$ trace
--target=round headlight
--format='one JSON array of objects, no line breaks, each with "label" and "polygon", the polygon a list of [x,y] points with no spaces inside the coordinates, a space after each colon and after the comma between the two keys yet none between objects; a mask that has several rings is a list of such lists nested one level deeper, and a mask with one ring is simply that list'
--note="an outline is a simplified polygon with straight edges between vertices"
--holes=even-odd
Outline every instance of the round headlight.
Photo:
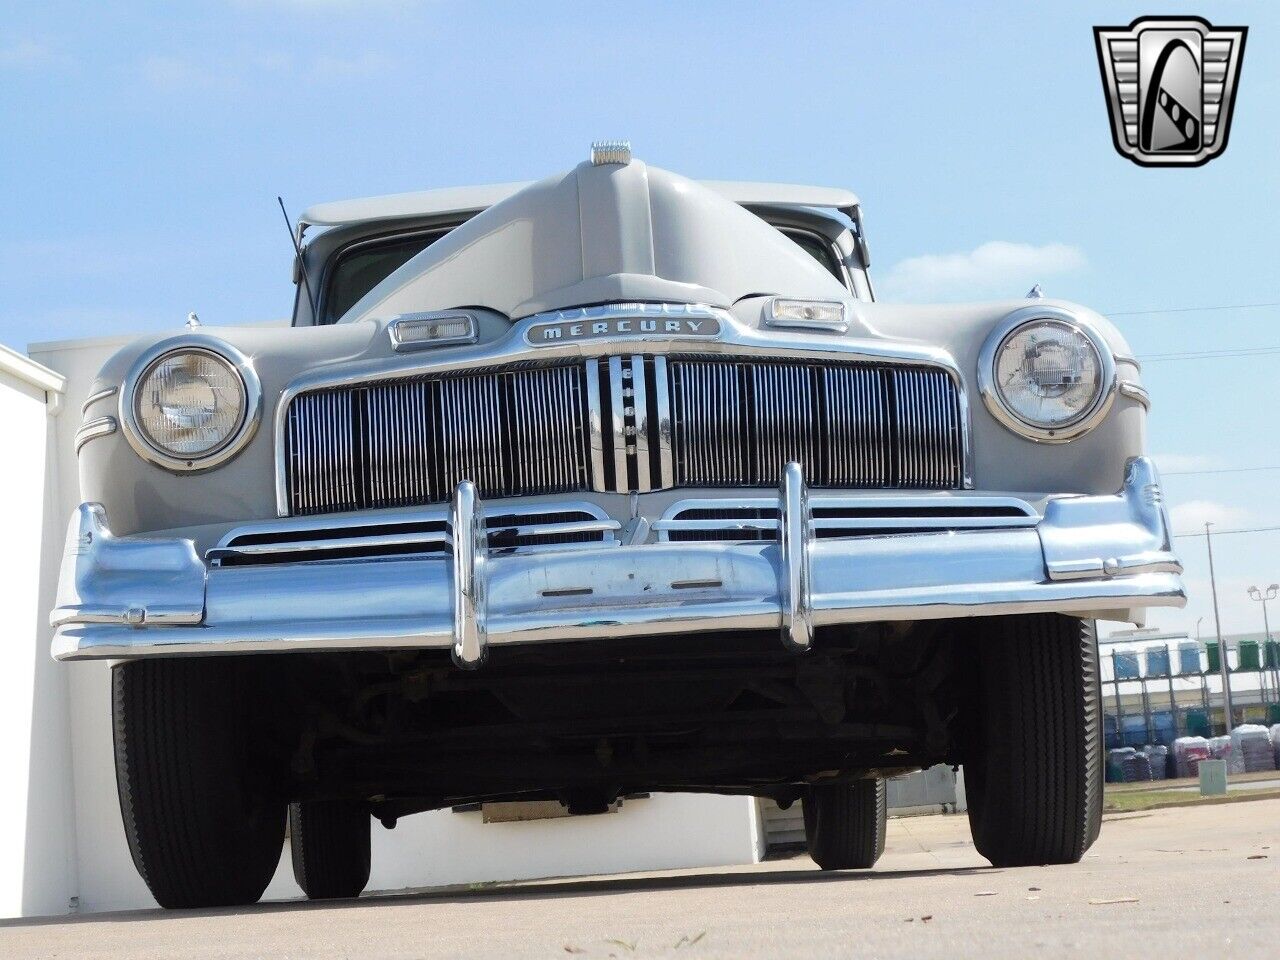
[{"label": "round headlight", "polygon": [[206,345],[202,340],[186,346],[167,341],[140,358],[121,398],[127,436],[137,451],[147,459],[175,469],[203,469],[228,460],[247,440],[257,419],[259,395],[257,382],[249,362],[224,344]]},{"label": "round headlight", "polygon": [[984,348],[979,371],[984,397],[990,410],[1006,426],[1035,440],[1062,441],[1074,439],[1093,427],[1106,413],[1114,384],[1114,359],[1108,346],[1093,329],[1063,311],[1062,316],[1044,315],[1049,310],[1035,309],[1030,318],[1021,310],[994,332]]}]

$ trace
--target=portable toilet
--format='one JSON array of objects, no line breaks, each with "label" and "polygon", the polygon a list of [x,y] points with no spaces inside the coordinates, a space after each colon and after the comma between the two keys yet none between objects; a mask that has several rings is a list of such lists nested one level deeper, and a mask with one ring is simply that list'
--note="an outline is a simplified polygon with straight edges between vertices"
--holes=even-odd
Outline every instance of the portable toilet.
[{"label": "portable toilet", "polygon": [[1265,650],[1265,664],[1268,669],[1280,669],[1280,641],[1270,639],[1266,641]]},{"label": "portable toilet", "polygon": [[1238,670],[1258,671],[1262,668],[1259,654],[1260,649],[1258,641],[1250,639],[1240,640],[1238,647]]},{"label": "portable toilet", "polygon": [[1141,715],[1124,715],[1121,723],[1122,741],[1125,746],[1139,747],[1146,744],[1149,740],[1146,719]]},{"label": "portable toilet", "polygon": [[1216,673],[1220,671],[1220,666],[1218,646],[1217,641],[1206,641],[1205,646],[1206,651],[1208,671],[1211,673]]},{"label": "portable toilet", "polygon": [[1211,731],[1209,720],[1204,710],[1200,709],[1188,710],[1186,717],[1187,736],[1208,738]]},{"label": "portable toilet", "polygon": [[1198,674],[1201,668],[1200,653],[1200,644],[1195,641],[1184,641],[1178,645],[1178,656],[1179,674]]},{"label": "portable toilet", "polygon": [[1164,677],[1170,675],[1170,653],[1168,647],[1151,647],[1146,650],[1146,677]]}]

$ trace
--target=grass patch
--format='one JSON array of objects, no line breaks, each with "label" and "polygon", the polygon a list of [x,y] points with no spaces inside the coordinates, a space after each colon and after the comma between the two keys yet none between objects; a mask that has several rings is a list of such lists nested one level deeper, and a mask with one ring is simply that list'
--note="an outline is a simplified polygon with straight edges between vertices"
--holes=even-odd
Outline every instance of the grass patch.
[{"label": "grass patch", "polygon": [[1251,790],[1230,792],[1224,795],[1203,797],[1197,792],[1169,790],[1149,790],[1138,792],[1114,792],[1107,790],[1104,794],[1104,813],[1123,813],[1178,806],[1201,805],[1211,805],[1271,799],[1280,799],[1280,789],[1274,790]]}]

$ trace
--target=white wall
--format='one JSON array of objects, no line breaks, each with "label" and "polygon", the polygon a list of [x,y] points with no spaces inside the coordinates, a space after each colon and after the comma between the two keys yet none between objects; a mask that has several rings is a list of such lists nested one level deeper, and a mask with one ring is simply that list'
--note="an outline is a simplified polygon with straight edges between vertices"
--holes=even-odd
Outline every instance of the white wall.
[{"label": "white wall", "polygon": [[61,379],[21,356],[0,348],[0,429],[6,465],[0,472],[0,503],[4,504],[4,541],[0,556],[0,639],[5,651],[0,683],[0,769],[6,771],[0,791],[0,916],[65,912],[75,889],[74,831],[71,827],[71,786],[66,677],[49,658],[40,625],[53,601],[41,585],[42,547],[47,541],[45,502],[57,468],[49,443],[53,422],[50,416],[60,402]]},{"label": "white wall", "polygon": [[[375,824],[370,891],[500,880],[752,862],[760,857],[755,804],[750,798],[688,795],[657,795],[645,800],[628,801],[618,813],[535,822],[483,824],[479,815],[441,811],[404,818],[393,832]],[[2,903],[4,915],[63,912],[70,896],[78,897],[79,910],[94,911],[150,906],[154,904],[131,862],[121,824],[115,785],[110,720],[109,667],[104,663],[55,664],[47,657],[51,633],[44,618],[52,603],[67,518],[79,499],[73,440],[90,383],[107,357],[127,341],[121,338],[33,345],[32,356],[66,377],[64,413],[51,420],[48,526],[40,572],[42,585],[35,653],[41,669],[61,684],[63,694],[49,700],[49,709],[62,713],[66,748],[55,764],[64,783],[57,807],[71,849],[62,885],[31,908],[12,910]],[[300,896],[286,854],[266,895],[270,899]],[[34,571],[29,564],[25,597],[34,594]],[[25,500],[5,499],[6,503],[39,502],[39,485]],[[0,866],[9,861],[0,851]]]}]

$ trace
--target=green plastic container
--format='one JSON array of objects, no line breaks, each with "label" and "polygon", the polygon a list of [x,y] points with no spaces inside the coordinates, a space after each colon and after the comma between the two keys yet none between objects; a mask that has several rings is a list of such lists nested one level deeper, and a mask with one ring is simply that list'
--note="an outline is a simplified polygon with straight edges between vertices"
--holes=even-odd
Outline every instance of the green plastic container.
[{"label": "green plastic container", "polygon": [[1255,640],[1241,640],[1238,646],[1238,664],[1237,669],[1243,671],[1257,671],[1261,669],[1260,650],[1259,642]]},{"label": "green plastic container", "polygon": [[1270,724],[1280,724],[1280,703],[1274,703],[1269,705],[1268,711],[1269,715],[1268,722]]},{"label": "green plastic container", "polygon": [[1218,645],[1216,641],[1206,641],[1205,645],[1207,654],[1207,668],[1210,673],[1215,673],[1219,672],[1220,668]]},{"label": "green plastic container", "polygon": [[1268,669],[1273,669],[1280,668],[1280,640],[1271,639],[1266,642],[1265,651],[1265,664]]},{"label": "green plastic container", "polygon": [[1203,710],[1189,710],[1186,715],[1185,720],[1187,735],[1192,736],[1198,736],[1208,738],[1211,734],[1210,724],[1207,716]]}]

